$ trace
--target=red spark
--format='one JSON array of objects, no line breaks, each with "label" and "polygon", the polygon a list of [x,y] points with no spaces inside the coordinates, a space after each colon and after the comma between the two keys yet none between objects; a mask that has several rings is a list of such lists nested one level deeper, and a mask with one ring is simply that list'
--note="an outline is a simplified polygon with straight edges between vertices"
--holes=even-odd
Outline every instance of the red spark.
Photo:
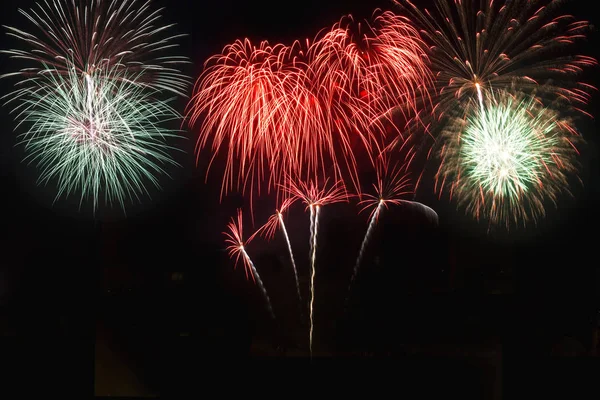
[{"label": "red spark", "polygon": [[272,240],[278,227],[280,226],[282,220],[281,219],[283,215],[287,210],[297,199],[297,198],[290,197],[285,199],[281,202],[281,206],[277,209],[275,213],[269,217],[268,221],[261,227],[256,231],[255,235],[259,233],[264,236],[268,241]]},{"label": "red spark", "polygon": [[227,152],[221,195],[236,187],[243,192],[260,192],[261,183],[267,182],[267,191],[276,187],[278,198],[288,182],[286,175],[297,176],[304,180],[318,181],[332,176],[334,180],[352,181],[359,188],[356,152],[364,152],[372,162],[372,153],[380,151],[385,132],[384,121],[398,107],[406,114],[416,113],[417,97],[424,95],[432,77],[424,56],[426,50],[416,30],[404,18],[385,12],[374,18],[374,28],[367,24],[369,34],[356,41],[347,25],[339,23],[313,41],[297,42],[290,46],[262,42],[256,47],[248,39],[238,40],[210,59],[195,88],[193,97],[188,106],[191,126],[200,121],[200,133],[197,144],[197,154],[210,143],[213,152],[209,167],[222,148]]},{"label": "red spark", "polygon": [[305,203],[307,207],[318,206],[323,206],[334,203],[346,201],[349,199],[342,181],[334,181],[333,185],[328,185],[330,179],[326,179],[321,186],[316,182],[312,180],[308,182],[304,181],[300,181],[292,179],[288,179],[288,183],[286,187],[289,193],[294,199],[298,199]]},{"label": "red spark", "polygon": [[227,226],[228,231],[223,232],[226,238],[225,243],[229,245],[226,248],[231,258],[235,260],[235,267],[239,262],[241,258],[242,263],[243,263],[247,279],[249,274],[255,282],[255,279],[248,254],[246,253],[245,246],[250,243],[255,236],[256,233],[251,236],[245,241],[243,239],[243,222],[242,209],[237,209],[237,218],[233,217],[231,219]]},{"label": "red spark", "polygon": [[402,164],[398,163],[392,165],[389,158],[384,152],[376,160],[376,181],[373,185],[374,193],[362,193],[363,200],[358,203],[361,207],[360,213],[368,209],[372,209],[369,218],[372,218],[381,207],[386,207],[391,204],[398,205],[403,201],[403,197],[413,193],[411,180],[407,170],[409,163]]}]

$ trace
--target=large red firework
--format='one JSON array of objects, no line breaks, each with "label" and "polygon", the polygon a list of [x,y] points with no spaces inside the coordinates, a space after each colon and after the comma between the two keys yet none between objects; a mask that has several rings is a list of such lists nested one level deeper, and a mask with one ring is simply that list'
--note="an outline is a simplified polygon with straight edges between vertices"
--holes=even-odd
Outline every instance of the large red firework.
[{"label": "large red firework", "polygon": [[419,101],[429,98],[427,90],[433,80],[433,76],[427,64],[426,47],[418,32],[405,18],[386,11],[381,13],[374,13],[373,22],[355,22],[351,16],[344,17],[329,30],[319,34],[307,52],[309,68],[307,72],[313,82],[318,83],[316,92],[320,100],[326,104],[332,132],[337,133],[342,153],[351,155],[352,144],[359,142],[367,152],[374,149],[380,152],[386,123],[391,123],[392,112],[398,110],[408,119],[417,114]]},{"label": "large red firework", "polygon": [[[292,100],[290,96],[295,92],[293,75],[303,73],[301,68],[285,62],[289,53],[289,48],[280,44],[272,46],[264,40],[257,47],[247,39],[237,41],[225,47],[222,53],[211,57],[207,62],[207,67],[197,82],[192,100],[188,106],[191,124],[195,125],[200,118],[200,135],[198,141],[198,153],[211,142],[213,154],[211,165],[222,146],[227,148],[227,159],[223,177],[222,195],[235,187],[243,192],[250,188],[260,189],[260,183],[267,178],[272,182],[277,182],[277,172],[281,171],[280,164],[285,162],[286,137],[293,134],[297,123],[291,111]],[[266,170],[274,173],[268,176]]]},{"label": "large red firework", "polygon": [[415,114],[417,99],[426,94],[427,82],[432,78],[424,57],[424,49],[417,33],[405,19],[386,12],[377,16],[365,35],[356,40],[350,28],[337,24],[326,33],[318,35],[314,41],[296,42],[292,46],[273,45],[263,42],[256,46],[247,39],[234,42],[207,62],[207,67],[198,81],[189,108],[191,125],[201,122],[197,153],[211,143],[213,153],[211,163],[222,148],[226,148],[227,155],[221,195],[235,187],[242,192],[260,193],[261,185],[266,181],[268,190],[275,188],[279,194],[289,182],[285,176],[295,176],[304,181],[317,181],[331,177],[337,181],[352,181],[358,188],[358,172],[356,152],[361,151],[370,158],[381,150],[382,136],[385,132],[382,119],[395,107],[407,114]]}]

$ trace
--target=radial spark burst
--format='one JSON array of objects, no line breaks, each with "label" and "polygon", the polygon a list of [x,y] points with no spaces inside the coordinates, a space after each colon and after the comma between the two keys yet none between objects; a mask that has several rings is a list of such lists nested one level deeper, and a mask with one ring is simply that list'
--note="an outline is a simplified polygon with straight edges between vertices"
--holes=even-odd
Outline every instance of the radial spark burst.
[{"label": "radial spark burst", "polygon": [[[151,1],[125,0],[44,0],[28,11],[20,9],[19,11],[32,25],[33,30],[29,32],[13,27],[6,27],[9,35],[18,39],[25,47],[2,51],[13,58],[23,60],[29,64],[25,69],[7,75],[15,75],[21,78],[35,79],[45,73],[60,74],[66,76],[71,74],[74,67],[80,76],[86,73],[92,75],[96,69],[107,71],[105,64],[112,68],[119,67],[136,74],[137,82],[159,89],[185,96],[190,83],[189,78],[178,69],[181,64],[189,63],[187,58],[168,54],[169,50],[178,47],[176,40],[185,35],[166,35],[174,25],[161,25],[161,9],[153,10]],[[123,75],[115,75],[122,79]]]},{"label": "radial spark burst", "polygon": [[252,234],[248,239],[244,241],[243,230],[243,214],[240,208],[238,209],[236,217],[232,217],[230,222],[227,224],[228,231],[223,232],[227,246],[227,250],[231,258],[235,260],[235,267],[242,260],[247,279],[251,277],[253,281],[258,285],[266,301],[268,310],[272,317],[274,316],[270,300],[263,283],[253,262],[246,251],[246,246],[250,243],[257,233]]},{"label": "radial spark burst", "polygon": [[400,107],[407,114],[416,112],[416,97],[424,95],[432,76],[424,57],[426,49],[417,32],[405,19],[386,12],[375,17],[372,25],[363,30],[369,34],[355,38],[349,28],[340,23],[311,41],[295,42],[289,46],[264,42],[254,46],[248,39],[236,41],[208,60],[195,88],[194,95],[188,106],[191,125],[199,124],[198,156],[201,149],[210,146],[213,152],[210,166],[222,149],[226,154],[221,195],[235,188],[243,192],[259,193],[262,184],[266,182],[268,191],[275,188],[280,194],[287,181],[286,175],[296,176],[305,181],[318,181],[329,177],[358,185],[357,151],[369,156],[382,145],[383,119],[392,109]]},{"label": "radial spark burst", "polygon": [[256,46],[247,39],[237,41],[225,47],[222,53],[211,57],[207,62],[194,90],[194,95],[188,106],[191,127],[199,123],[200,133],[197,145],[197,154],[209,144],[213,151],[212,163],[223,147],[227,154],[223,176],[222,195],[235,188],[244,192],[259,193],[262,184],[266,179],[269,188],[277,187],[282,181],[282,173],[289,172],[294,159],[290,158],[290,143],[295,140],[299,128],[297,114],[301,110],[293,107],[298,101],[293,96],[300,95],[297,75],[303,75],[303,69],[288,62],[290,49],[282,44],[270,45],[265,40]]},{"label": "radial spark burst", "polygon": [[165,173],[163,165],[176,164],[169,153],[171,147],[164,141],[167,137],[176,136],[176,132],[161,129],[157,124],[170,120],[179,120],[179,114],[166,103],[154,99],[155,90],[128,83],[136,79],[136,75],[127,75],[119,68],[110,68],[106,64],[102,70],[96,70],[94,74],[81,75],[73,68],[69,75],[47,73],[41,76],[11,95],[11,101],[19,102],[12,112],[27,130],[19,136],[27,154],[25,160],[36,165],[40,172],[39,183],[57,182],[57,198],[80,192],[82,202],[87,198],[91,198],[95,210],[102,195],[109,204],[116,200],[124,210],[126,200],[140,199],[140,194],[147,193],[147,183],[158,186],[157,174]]},{"label": "radial spark burst", "polygon": [[385,144],[387,127],[392,126],[392,112],[398,110],[403,114],[406,120],[418,114],[418,105],[421,100],[430,96],[427,90],[433,79],[425,54],[426,48],[417,31],[406,18],[387,12],[376,11],[371,21],[356,22],[351,16],[344,17],[330,29],[322,31],[310,45],[307,52],[309,80],[314,83],[315,93],[327,112],[328,133],[336,144],[338,153],[345,155],[340,158],[347,173],[341,177],[352,181],[356,190],[360,189],[355,154],[359,152],[366,153],[372,161]]},{"label": "radial spark burst", "polygon": [[374,13],[371,21],[356,22],[350,15],[343,18],[330,29],[321,33],[309,48],[308,55],[310,67],[308,73],[313,76],[312,80],[322,83],[320,87],[330,99],[338,100],[332,105],[332,113],[334,117],[346,116],[355,120],[359,133],[364,132],[382,116],[397,108],[407,115],[415,114],[417,110],[417,100],[428,95],[427,89],[432,81],[433,76],[427,64],[426,45],[421,39],[418,32],[410,23],[408,19],[388,11],[382,12],[378,10]]},{"label": "radial spark burst", "polygon": [[588,100],[593,87],[583,82],[578,82],[576,77],[584,68],[597,65],[597,61],[591,57],[574,54],[566,49],[585,38],[585,34],[590,28],[588,21],[578,21],[572,16],[559,13],[563,0],[544,0],[540,1],[520,0],[502,1],[480,0],[464,0],[458,1],[436,0],[436,11],[421,10],[409,0],[394,0],[399,5],[409,13],[421,27],[424,38],[431,46],[430,57],[436,76],[436,86],[440,96],[436,105],[439,116],[456,107],[457,100],[464,104],[477,95],[477,84],[484,90],[517,88],[522,92],[537,96],[549,104],[561,99],[563,109],[569,107],[586,114],[581,108]]},{"label": "radial spark burst", "polygon": [[575,170],[577,151],[573,142],[579,139],[568,120],[562,119],[553,109],[545,108],[529,96],[517,96],[504,92],[498,92],[493,96],[486,96],[482,107],[474,100],[469,107],[465,118],[455,120],[444,132],[445,143],[440,154],[442,161],[436,177],[436,190],[441,194],[444,189],[448,190],[450,196],[478,219],[487,218],[490,223],[500,223],[522,225],[529,220],[535,221],[545,215],[545,201],[549,200],[556,205],[558,193],[569,192],[568,175]]},{"label": "radial spark burst", "polygon": [[126,199],[139,199],[141,194],[148,194],[148,183],[158,187],[158,175],[167,172],[163,169],[166,164],[176,165],[169,152],[174,149],[167,144],[166,138],[178,136],[174,130],[161,128],[161,124],[182,118],[169,104],[172,99],[163,97],[163,92],[183,96],[189,80],[176,68],[187,59],[168,55],[168,49],[175,46],[174,40],[179,36],[164,36],[170,26],[160,26],[160,10],[152,11],[150,1],[125,0],[47,1],[39,2],[31,11],[19,10],[35,28],[32,33],[6,26],[9,35],[17,39],[22,48],[1,51],[27,67],[1,76],[17,78],[16,90],[2,98],[11,105],[19,127],[25,130],[21,135],[27,160],[37,165],[40,170],[39,182],[57,181],[57,198],[80,190],[81,200],[91,198],[95,212],[102,196],[107,203],[117,202],[124,209]]}]

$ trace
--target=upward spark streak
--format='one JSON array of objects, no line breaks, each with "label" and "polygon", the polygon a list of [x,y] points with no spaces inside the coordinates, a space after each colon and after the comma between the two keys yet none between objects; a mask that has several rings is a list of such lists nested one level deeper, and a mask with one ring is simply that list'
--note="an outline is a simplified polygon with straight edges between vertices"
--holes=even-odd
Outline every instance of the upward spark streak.
[{"label": "upward spark streak", "polygon": [[281,229],[284,235],[287,245],[294,273],[295,281],[299,300],[301,303],[301,296],[299,283],[297,271],[293,254],[291,244],[283,218],[282,213],[278,212],[277,214]]},{"label": "upward spark streak", "polygon": [[254,264],[245,250],[244,246],[240,246],[240,250],[242,253],[247,263],[250,267],[252,271],[252,276],[255,281],[259,287],[266,300],[269,313],[274,319],[274,314],[270,300],[265,287],[256,269]]},{"label": "upward spark streak", "polygon": [[310,289],[311,287],[311,296],[309,309],[310,315],[309,347],[311,356],[312,356],[313,333],[314,323],[313,319],[314,289],[315,267],[317,243],[318,225],[319,212],[320,208],[319,205],[312,205],[311,203],[310,207],[311,229],[311,243],[310,250],[311,272]]},{"label": "upward spark streak", "polygon": [[482,86],[478,83],[475,84],[476,88],[478,97],[480,108],[482,112],[484,111],[483,98],[481,87]]},{"label": "upward spark streak", "polygon": [[293,199],[301,199],[307,206],[310,211],[310,252],[309,257],[311,268],[311,280],[310,284],[311,290],[311,297],[309,305],[310,320],[309,343],[310,353],[312,358],[313,329],[314,325],[313,315],[314,313],[314,291],[315,267],[317,243],[318,223],[320,208],[325,205],[348,200],[344,187],[341,181],[335,181],[333,185],[328,187],[326,179],[321,187],[315,182],[308,183],[301,181],[297,181],[288,177],[288,183],[286,187]]},{"label": "upward spark streak", "polygon": [[[238,208],[237,218],[232,218],[228,225],[228,231],[223,232],[226,238],[225,243],[228,244],[227,250],[231,258],[235,260],[236,267],[241,258],[243,263],[247,279],[249,271],[254,282],[256,282],[265,298],[269,312],[272,318],[275,318],[269,297],[262,281],[253,263],[245,249],[243,237],[243,224],[242,211]],[[251,242],[258,232],[256,232],[246,240],[246,244]]]},{"label": "upward spark streak", "polygon": [[[350,293],[358,272],[360,264],[364,255],[365,250],[368,243],[372,234],[373,230],[382,208],[384,205],[384,200],[380,200],[378,205],[374,212],[371,215],[367,230],[363,239],[357,259],[355,264],[348,291]],[[349,293],[345,301],[348,302],[350,297]]]},{"label": "upward spark streak", "polygon": [[276,213],[272,215],[264,225],[256,231],[255,235],[260,233],[265,236],[267,240],[271,240],[273,238],[278,227],[281,228],[285,238],[294,272],[296,287],[300,304],[301,304],[300,286],[299,285],[298,276],[291,244],[283,218],[283,213],[294,203],[295,199],[293,198],[288,198],[281,202],[280,208],[276,210]]}]

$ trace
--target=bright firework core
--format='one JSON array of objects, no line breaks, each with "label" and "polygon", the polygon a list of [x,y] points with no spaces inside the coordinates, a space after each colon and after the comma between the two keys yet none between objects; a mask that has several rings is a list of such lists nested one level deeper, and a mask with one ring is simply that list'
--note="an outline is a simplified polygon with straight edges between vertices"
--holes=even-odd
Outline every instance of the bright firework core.
[{"label": "bright firework core", "polygon": [[64,131],[67,137],[71,138],[77,143],[88,146],[93,145],[100,146],[103,150],[110,149],[106,145],[111,133],[111,127],[108,121],[107,114],[110,114],[110,107],[106,99],[102,99],[102,93],[97,87],[97,82],[102,85],[102,81],[95,81],[94,77],[88,73],[83,73],[82,85],[75,89],[83,92],[79,97],[81,100],[79,104],[74,104],[72,113],[66,120]]},{"label": "bright firework core", "polygon": [[545,214],[546,200],[556,205],[558,193],[570,193],[568,175],[576,172],[577,166],[575,160],[577,153],[574,143],[582,140],[572,128],[570,120],[561,118],[555,110],[541,106],[535,98],[502,91],[488,92],[484,102],[478,105],[476,99],[471,99],[464,116],[455,118],[444,131],[445,143],[440,154],[442,160],[436,176],[436,191],[447,187],[450,196],[478,219],[485,217],[489,222],[522,225],[531,220],[536,221]]},{"label": "bright firework core", "polygon": [[476,180],[484,188],[492,192],[494,196],[508,196],[526,192],[531,184],[537,184],[546,164],[553,164],[552,155],[546,150],[554,148],[558,139],[552,134],[556,127],[555,119],[538,120],[535,116],[531,116],[527,107],[513,108],[512,99],[508,99],[506,102],[498,104],[488,104],[484,111],[469,119],[462,138],[463,142],[462,155],[466,163],[467,174]]},{"label": "bright firework core", "polygon": [[64,131],[77,143],[82,143],[90,141],[93,143],[97,143],[97,137],[99,133],[103,131],[103,127],[100,121],[96,121],[93,117],[83,117],[85,120],[77,120],[73,118],[70,118]]}]

